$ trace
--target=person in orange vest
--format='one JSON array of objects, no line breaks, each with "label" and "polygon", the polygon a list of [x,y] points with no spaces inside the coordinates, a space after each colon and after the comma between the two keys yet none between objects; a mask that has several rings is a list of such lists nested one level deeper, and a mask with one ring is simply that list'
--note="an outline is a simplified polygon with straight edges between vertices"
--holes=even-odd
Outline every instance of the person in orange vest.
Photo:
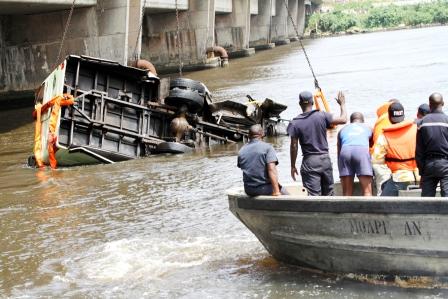
[{"label": "person in orange vest", "polygon": [[397,100],[393,99],[385,103],[378,107],[377,112],[377,119],[374,126],[372,139],[373,143],[370,149],[372,153],[373,147],[376,142],[378,138],[382,133],[382,129],[387,126],[391,125],[391,124],[388,117],[388,109],[392,102]]},{"label": "person in orange vest", "polygon": [[[383,103],[382,105],[378,107],[377,112],[377,119],[374,126],[373,130],[372,141],[370,149],[370,153],[373,154],[373,149],[376,143],[378,138],[383,132],[384,128],[391,125],[388,114],[388,109],[391,104],[399,101],[396,99],[392,99],[387,102]],[[390,178],[391,174],[390,169],[385,165],[373,164],[372,166],[374,174],[375,180],[375,184],[377,192],[377,195],[380,195],[382,190],[383,184]]]},{"label": "person in orange vest", "polygon": [[405,120],[404,108],[400,102],[393,102],[388,109],[388,115],[391,125],[383,129],[383,133],[378,138],[373,150],[372,157],[372,165],[387,165],[391,172],[391,176],[384,184],[381,196],[398,196],[400,190],[406,190],[408,185],[418,185],[420,180],[415,157],[416,143],[417,125],[412,121]]}]

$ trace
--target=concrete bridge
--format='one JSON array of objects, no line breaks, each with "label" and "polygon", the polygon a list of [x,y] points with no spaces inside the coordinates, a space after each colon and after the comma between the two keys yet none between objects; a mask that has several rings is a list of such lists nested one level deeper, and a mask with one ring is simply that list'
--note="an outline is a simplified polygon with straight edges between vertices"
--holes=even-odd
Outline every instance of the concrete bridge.
[{"label": "concrete bridge", "polygon": [[[176,0],[77,0],[71,22],[62,51],[62,57],[68,54],[87,55],[117,61],[123,64],[130,64],[137,58],[149,60],[162,72],[177,71],[180,56],[185,69],[216,66],[217,60],[209,47],[220,46],[226,49],[230,57],[250,55],[257,49],[266,49],[296,40],[294,29],[289,19],[284,0],[177,0],[177,14],[176,10]],[[73,0],[0,0],[0,98],[15,96],[19,97],[35,89],[51,71],[56,62],[60,42]],[[312,5],[308,0],[286,0],[291,14],[301,34],[303,32],[307,5]],[[319,0],[314,0],[313,4],[319,4]],[[177,29],[179,25],[179,38],[177,38]]]}]

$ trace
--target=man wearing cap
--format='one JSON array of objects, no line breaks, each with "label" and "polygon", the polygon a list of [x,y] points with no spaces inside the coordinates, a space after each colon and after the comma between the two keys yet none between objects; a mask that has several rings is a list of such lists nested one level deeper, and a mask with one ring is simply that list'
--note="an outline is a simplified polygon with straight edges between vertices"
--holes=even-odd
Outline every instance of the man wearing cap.
[{"label": "man wearing cap", "polygon": [[249,132],[249,142],[243,146],[239,152],[238,157],[237,166],[243,170],[243,177],[245,193],[251,196],[264,195],[270,195],[277,196],[283,194],[288,194],[286,190],[282,188],[278,181],[278,176],[276,166],[278,162],[274,148],[269,144],[262,141],[264,134],[263,128],[258,124],[250,127]]},{"label": "man wearing cap", "polygon": [[429,98],[430,113],[421,119],[417,133],[416,152],[416,158],[419,171],[422,178],[421,180],[422,196],[435,197],[437,184],[440,182],[441,195],[444,197],[448,196],[448,116],[442,112],[444,104],[442,95],[438,93],[433,93]]},{"label": "man wearing cap", "polygon": [[298,143],[300,143],[303,157],[300,172],[302,179],[303,186],[307,189],[309,195],[313,196],[324,195],[334,195],[333,186],[334,182],[332,164],[328,153],[327,130],[335,125],[347,123],[347,118],[345,104],[345,95],[341,92],[338,93],[337,101],[341,108],[340,116],[336,117],[329,113],[316,110],[313,110],[313,94],[308,91],[304,91],[299,94],[299,104],[303,113],[299,115],[291,121],[288,127],[288,133],[291,139],[290,147],[291,175],[295,182],[298,172],[296,168],[296,162],[298,151]]},{"label": "man wearing cap", "polygon": [[[375,123],[373,130],[372,143],[371,142],[370,152],[372,155],[374,146],[376,143],[378,138],[383,132],[384,128],[391,125],[388,114],[388,109],[391,104],[398,101],[397,99],[392,99],[382,104],[377,110],[377,115],[378,117]],[[373,164],[372,166],[374,174],[377,193],[377,195],[380,195],[385,182],[391,177],[391,173],[389,168],[384,164]]]},{"label": "man wearing cap", "polygon": [[388,114],[391,125],[383,129],[383,133],[379,136],[373,149],[372,158],[372,163],[378,165],[386,165],[390,169],[392,174],[390,179],[385,182],[380,196],[399,196],[399,190],[405,190],[408,185],[418,184],[419,178],[417,166],[415,158],[416,141],[417,125],[411,121],[405,120],[404,108],[400,102],[393,102],[388,109]]},{"label": "man wearing cap", "polygon": [[428,104],[424,103],[418,107],[417,114],[417,119],[415,121],[417,125],[419,125],[421,121],[420,120],[429,113],[430,113],[430,108]]}]

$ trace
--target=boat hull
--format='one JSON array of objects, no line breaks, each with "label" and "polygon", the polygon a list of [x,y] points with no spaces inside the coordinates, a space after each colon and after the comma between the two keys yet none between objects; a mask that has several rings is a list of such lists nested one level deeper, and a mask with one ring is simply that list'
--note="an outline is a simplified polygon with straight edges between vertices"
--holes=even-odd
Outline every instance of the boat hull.
[{"label": "boat hull", "polygon": [[257,237],[269,252],[278,260],[335,273],[384,274],[410,276],[414,275],[425,276],[448,276],[448,201],[444,199],[403,198],[321,197],[310,198],[305,196],[301,197],[286,196],[281,199],[264,196],[254,198],[248,197],[240,192],[228,194],[230,209]]}]

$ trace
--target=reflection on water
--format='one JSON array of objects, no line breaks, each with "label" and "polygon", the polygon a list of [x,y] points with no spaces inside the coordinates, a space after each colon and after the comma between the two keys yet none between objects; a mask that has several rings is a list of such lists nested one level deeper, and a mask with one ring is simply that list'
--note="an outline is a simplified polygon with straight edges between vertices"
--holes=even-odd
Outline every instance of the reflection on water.
[{"label": "reflection on water", "polygon": [[[202,297],[225,298],[245,297],[264,298],[443,298],[448,296],[446,289],[429,288],[426,282],[402,281],[390,278],[382,279],[324,274],[278,263],[272,259],[255,237],[229,212],[225,191],[241,183],[241,173],[236,166],[236,155],[241,145],[220,146],[183,156],[158,156],[117,164],[39,171],[25,167],[26,160],[32,149],[33,130],[28,111],[22,109],[0,113],[0,211],[0,297],[120,297],[133,298],[178,297],[195,298]],[[413,118],[419,105],[435,90],[448,96],[448,27],[436,27],[424,29],[370,34],[307,41],[308,52],[328,99],[332,99],[340,88],[347,93],[347,110],[364,112],[368,123],[373,124],[376,105],[395,96],[403,102],[408,117]],[[297,96],[300,90],[312,88],[313,82],[298,44],[291,44],[244,59],[232,60],[229,68],[209,70],[187,74],[191,78],[203,81],[214,93],[215,99],[244,99],[247,93],[256,98],[271,98],[289,105],[283,116],[289,119],[298,113]],[[278,152],[281,182],[289,183],[289,141],[286,136],[270,140]],[[331,152],[334,160],[336,131],[329,132]],[[331,108],[338,112],[338,105],[331,100]]]}]

